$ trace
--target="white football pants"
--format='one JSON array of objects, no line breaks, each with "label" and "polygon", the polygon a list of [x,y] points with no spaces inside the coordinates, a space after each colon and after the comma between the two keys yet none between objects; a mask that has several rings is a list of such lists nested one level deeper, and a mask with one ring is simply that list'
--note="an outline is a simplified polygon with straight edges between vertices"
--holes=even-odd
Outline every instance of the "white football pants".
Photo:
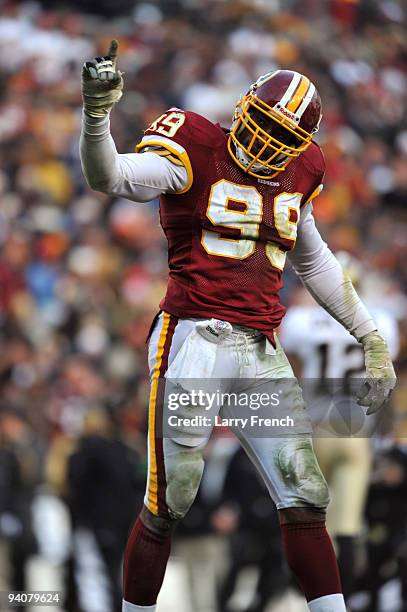
[{"label": "white football pants", "polygon": [[[154,515],[181,519],[194,501],[204,469],[203,451],[212,431],[226,420],[263,478],[278,509],[293,507],[309,507],[326,508],[329,500],[328,489],[314,454],[311,437],[311,427],[304,405],[300,388],[289,363],[277,339],[275,349],[260,332],[235,325],[229,336],[214,344],[196,333],[196,320],[177,318],[167,313],[161,313],[152,332],[149,343],[149,362],[151,385],[149,407],[148,460],[148,479],[144,503]],[[196,387],[212,397],[213,404],[191,393]],[[272,399],[258,410],[258,401],[261,396]],[[260,416],[270,416],[272,427],[259,421]],[[168,375],[173,371],[177,378]],[[274,401],[278,395],[278,406]]]}]

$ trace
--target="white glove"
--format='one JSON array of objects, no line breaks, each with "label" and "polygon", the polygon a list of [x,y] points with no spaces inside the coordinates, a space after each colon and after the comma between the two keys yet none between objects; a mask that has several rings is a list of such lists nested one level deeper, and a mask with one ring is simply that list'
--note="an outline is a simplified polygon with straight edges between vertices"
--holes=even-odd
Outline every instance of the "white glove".
[{"label": "white glove", "polygon": [[85,62],[82,72],[82,92],[84,111],[89,117],[102,118],[109,114],[112,108],[120,99],[122,95],[123,85],[122,73],[116,69],[118,41],[112,39],[109,51],[107,56],[94,58],[94,60]]},{"label": "white glove", "polygon": [[387,345],[384,339],[376,330],[363,337],[360,341],[363,346],[365,355],[366,379],[359,391],[357,395],[358,399],[357,403],[361,406],[369,408],[365,414],[369,415],[378,411],[387,401],[396,384],[396,376]]}]

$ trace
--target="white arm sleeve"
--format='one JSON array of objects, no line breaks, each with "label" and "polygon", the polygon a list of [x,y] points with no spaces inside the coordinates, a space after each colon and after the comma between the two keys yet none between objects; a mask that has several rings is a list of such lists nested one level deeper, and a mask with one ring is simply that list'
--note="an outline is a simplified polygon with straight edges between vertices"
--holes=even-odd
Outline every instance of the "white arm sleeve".
[{"label": "white arm sleeve", "polygon": [[179,192],[187,185],[188,178],[186,169],[153,152],[122,154],[118,153],[113,139],[110,133],[109,117],[98,119],[91,118],[83,113],[81,138],[80,139],[80,155],[83,173],[89,185],[92,189],[138,202],[147,202],[166,192]]},{"label": "white arm sleeve", "polygon": [[312,212],[312,203],[304,207],[298,227],[298,235],[295,247],[288,256],[293,268],[315,300],[351,333],[358,340],[368,333],[377,329],[371,316],[357,294],[350,280],[344,274],[341,266],[326,244],[317,230]]}]

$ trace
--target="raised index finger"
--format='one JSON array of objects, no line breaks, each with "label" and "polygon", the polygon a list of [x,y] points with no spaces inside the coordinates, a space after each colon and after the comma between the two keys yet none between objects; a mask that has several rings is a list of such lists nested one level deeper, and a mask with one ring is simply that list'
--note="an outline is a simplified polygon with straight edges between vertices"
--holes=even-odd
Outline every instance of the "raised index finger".
[{"label": "raised index finger", "polygon": [[113,67],[116,67],[119,43],[116,39],[113,39],[110,44],[110,49],[109,47],[108,55],[111,59],[113,64]]}]

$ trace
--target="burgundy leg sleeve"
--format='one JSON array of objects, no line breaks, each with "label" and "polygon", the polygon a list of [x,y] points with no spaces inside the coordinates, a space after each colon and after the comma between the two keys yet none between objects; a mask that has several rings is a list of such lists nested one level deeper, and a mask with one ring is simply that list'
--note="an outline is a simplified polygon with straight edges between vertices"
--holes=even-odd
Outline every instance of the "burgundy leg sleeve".
[{"label": "burgundy leg sleeve", "polygon": [[281,526],[284,551],[289,565],[299,582],[308,602],[323,596],[342,592],[337,561],[332,543],[324,522],[312,522],[310,523],[287,523]]},{"label": "burgundy leg sleeve", "polygon": [[123,587],[124,599],[131,603],[142,606],[150,606],[155,604],[163,582],[171,546],[171,535],[161,536],[148,529],[138,517],[128,538],[124,559],[124,583]]}]

